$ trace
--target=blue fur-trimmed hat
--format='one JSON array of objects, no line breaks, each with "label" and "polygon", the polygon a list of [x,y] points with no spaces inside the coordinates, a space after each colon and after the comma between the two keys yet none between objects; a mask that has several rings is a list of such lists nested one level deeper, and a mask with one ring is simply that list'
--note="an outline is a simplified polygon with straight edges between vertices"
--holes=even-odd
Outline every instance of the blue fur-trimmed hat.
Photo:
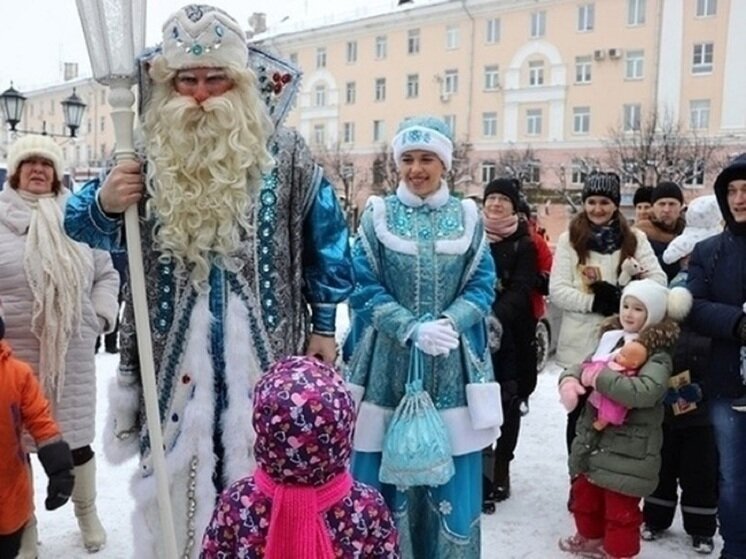
[{"label": "blue fur-trimmed hat", "polygon": [[398,169],[403,154],[408,151],[417,150],[429,151],[436,154],[443,163],[447,171],[452,168],[453,143],[449,127],[442,119],[432,116],[422,116],[405,119],[400,125],[396,135],[392,141],[392,148],[395,161]]}]

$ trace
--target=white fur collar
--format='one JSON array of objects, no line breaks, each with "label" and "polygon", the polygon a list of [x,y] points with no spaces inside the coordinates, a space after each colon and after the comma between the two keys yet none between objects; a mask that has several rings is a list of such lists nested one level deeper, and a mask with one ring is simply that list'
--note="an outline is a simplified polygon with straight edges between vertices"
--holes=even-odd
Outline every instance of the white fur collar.
[{"label": "white fur collar", "polygon": [[416,208],[426,205],[432,209],[437,209],[445,205],[449,199],[449,192],[447,184],[445,180],[441,179],[440,187],[433,193],[423,199],[410,191],[402,179],[399,183],[396,193],[397,198],[406,206]]}]

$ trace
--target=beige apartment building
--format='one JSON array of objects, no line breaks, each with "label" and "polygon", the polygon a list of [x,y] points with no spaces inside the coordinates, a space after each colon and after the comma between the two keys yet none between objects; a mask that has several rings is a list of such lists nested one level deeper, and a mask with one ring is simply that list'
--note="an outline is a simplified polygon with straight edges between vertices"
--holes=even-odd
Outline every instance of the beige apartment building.
[{"label": "beige apartment building", "polygon": [[[681,124],[681,132],[718,143],[722,157],[746,150],[746,81],[743,58],[746,48],[746,0],[468,0],[458,1],[416,0],[399,5],[395,0],[373,15],[323,22],[315,28],[310,20],[298,29],[277,27],[255,37],[256,42],[275,50],[297,64],[303,71],[302,92],[289,118],[315,149],[340,154],[354,179],[357,204],[362,203],[374,183],[373,161],[390,141],[403,117],[424,113],[442,116],[450,125],[457,141],[470,144],[468,175],[461,178],[464,193],[478,194],[485,182],[504,171],[501,163],[510,153],[531,158],[529,181],[544,189],[579,187],[587,161],[604,162],[609,135],[631,133],[652,113]],[[703,170],[686,185],[698,194],[712,182],[714,169]]]}]

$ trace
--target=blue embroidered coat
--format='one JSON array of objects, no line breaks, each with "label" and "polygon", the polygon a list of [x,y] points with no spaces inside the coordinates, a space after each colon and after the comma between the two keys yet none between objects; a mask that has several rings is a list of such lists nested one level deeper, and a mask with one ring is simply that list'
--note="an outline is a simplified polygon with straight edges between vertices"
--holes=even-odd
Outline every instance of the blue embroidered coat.
[{"label": "blue embroidered coat", "polygon": [[476,205],[470,200],[462,202],[451,196],[444,185],[424,203],[418,203],[401,185],[397,194],[383,199],[372,196],[363,216],[353,253],[356,287],[349,301],[353,317],[354,350],[349,360],[349,381],[357,398],[362,397],[355,434],[355,451],[380,452],[388,419],[404,394],[410,354],[411,335],[417,322],[427,318],[449,317],[460,335],[460,346],[446,357],[425,357],[424,384],[449,429],[454,456],[481,450],[498,436],[493,429],[476,430],[472,428],[466,404],[465,385],[469,382],[491,382],[494,378],[487,340],[486,320],[494,297],[495,273],[494,264],[486,243]]}]

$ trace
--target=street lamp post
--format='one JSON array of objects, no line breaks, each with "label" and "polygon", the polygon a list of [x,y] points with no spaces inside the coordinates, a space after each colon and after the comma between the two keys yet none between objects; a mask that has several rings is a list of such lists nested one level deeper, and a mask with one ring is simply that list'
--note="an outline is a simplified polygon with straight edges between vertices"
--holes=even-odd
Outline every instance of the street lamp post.
[{"label": "street lamp post", "polygon": [[0,95],[0,110],[4,120],[9,125],[11,133],[34,134],[75,138],[77,131],[81,124],[86,105],[76,93],[75,87],[72,94],[61,102],[65,125],[69,130],[69,135],[50,133],[46,131],[46,122],[44,122],[41,131],[24,130],[16,129],[23,116],[23,111],[27,98],[13,87],[12,81],[11,86]]},{"label": "street lamp post", "polygon": [[[114,128],[116,147],[114,155],[116,163],[135,159],[133,136],[134,104],[135,98],[131,88],[136,81],[137,56],[144,48],[146,5],[145,0],[76,0],[94,78],[99,82],[109,87],[109,101]],[[125,210],[125,229],[129,269],[129,278],[132,295],[142,384],[151,454],[156,482],[164,557],[168,559],[176,559],[177,551],[165,458],[154,367],[149,315],[146,294],[138,210],[136,203]]]}]

